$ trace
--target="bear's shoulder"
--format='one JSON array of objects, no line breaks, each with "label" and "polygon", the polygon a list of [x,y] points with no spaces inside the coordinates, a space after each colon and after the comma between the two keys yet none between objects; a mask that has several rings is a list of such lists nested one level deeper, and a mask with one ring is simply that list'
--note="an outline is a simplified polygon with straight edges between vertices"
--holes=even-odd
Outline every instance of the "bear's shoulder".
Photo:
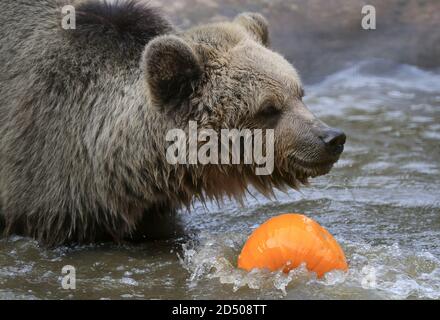
[{"label": "bear's shoulder", "polygon": [[98,46],[104,50],[116,50],[133,51],[137,52],[141,51],[150,40],[157,36],[173,32],[173,26],[158,10],[144,1],[138,0],[124,0],[110,1],[88,0],[78,4],[75,8],[76,26],[74,30],[67,29],[65,32],[69,38],[82,46]]}]

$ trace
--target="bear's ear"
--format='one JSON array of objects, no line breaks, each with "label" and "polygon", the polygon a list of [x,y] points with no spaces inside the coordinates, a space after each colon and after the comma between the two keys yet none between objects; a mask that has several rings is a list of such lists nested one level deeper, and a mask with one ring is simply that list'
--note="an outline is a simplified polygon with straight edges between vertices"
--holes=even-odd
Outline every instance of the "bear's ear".
[{"label": "bear's ear", "polygon": [[193,49],[182,39],[176,36],[170,35],[157,37],[147,45],[143,55],[142,67],[150,94],[154,104],[162,106],[176,105],[184,99],[190,96],[196,83],[200,78],[202,74],[202,68]]},{"label": "bear's ear", "polygon": [[246,29],[250,34],[254,36],[254,38],[265,46],[269,46],[269,26],[268,22],[265,17],[258,13],[251,13],[243,13],[237,16],[234,21]]}]

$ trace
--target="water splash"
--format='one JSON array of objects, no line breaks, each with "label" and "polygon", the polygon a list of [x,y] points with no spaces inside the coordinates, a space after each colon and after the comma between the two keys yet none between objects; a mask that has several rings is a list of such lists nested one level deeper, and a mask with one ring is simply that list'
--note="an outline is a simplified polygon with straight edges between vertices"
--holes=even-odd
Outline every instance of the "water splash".
[{"label": "water splash", "polygon": [[335,271],[327,273],[323,278],[319,279],[303,265],[287,274],[281,271],[273,272],[266,270],[254,270],[247,272],[236,268],[236,260],[244,241],[243,236],[235,234],[217,235],[202,234],[197,242],[192,241],[183,245],[182,255],[180,259],[182,266],[189,272],[188,285],[196,288],[202,280],[210,281],[214,287],[217,283],[229,285],[233,293],[247,288],[258,291],[264,296],[293,298],[297,297],[308,298],[324,297],[329,298],[342,298],[348,295],[353,294],[363,298],[383,298],[392,299],[419,298],[440,299],[440,260],[428,252],[412,253],[402,249],[396,244],[389,246],[373,246],[365,243],[341,242],[346,251],[350,267],[349,272]]}]

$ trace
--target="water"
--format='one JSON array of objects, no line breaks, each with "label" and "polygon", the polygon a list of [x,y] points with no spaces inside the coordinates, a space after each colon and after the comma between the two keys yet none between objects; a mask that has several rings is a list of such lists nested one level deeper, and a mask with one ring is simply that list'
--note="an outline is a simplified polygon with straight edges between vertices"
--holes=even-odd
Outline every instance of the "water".
[{"label": "water", "polygon": [[[313,180],[311,186],[298,192],[276,193],[277,199],[269,200],[257,195],[248,198],[245,209],[228,200],[220,206],[210,204],[206,208],[199,204],[190,212],[182,212],[181,218],[189,236],[181,239],[122,246],[107,244],[50,250],[40,247],[36,242],[20,237],[0,241],[0,298],[37,299],[77,299],[81,298],[110,299],[168,298],[199,299],[261,298],[274,299],[440,299],[440,293],[440,133],[440,74],[423,71],[411,66],[399,65],[384,61],[370,61],[361,63],[330,76],[320,83],[306,87],[306,102],[315,113],[329,124],[344,129],[348,137],[347,146],[342,158],[330,174]],[[248,273],[236,268],[237,257],[247,237],[253,229],[270,217],[284,212],[302,212],[317,220],[335,236],[345,251],[350,268],[348,273],[330,272],[321,280],[301,267],[287,275],[277,272],[257,271]],[[68,291],[61,289],[61,270],[64,265],[76,266],[77,290]]]}]

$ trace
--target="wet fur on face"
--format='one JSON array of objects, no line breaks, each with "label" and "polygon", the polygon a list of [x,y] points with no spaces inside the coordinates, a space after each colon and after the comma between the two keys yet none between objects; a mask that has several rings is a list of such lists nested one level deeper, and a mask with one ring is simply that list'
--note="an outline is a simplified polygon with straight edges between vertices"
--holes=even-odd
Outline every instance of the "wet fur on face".
[{"label": "wet fur on face", "polygon": [[[214,130],[218,132],[222,129],[275,129],[275,170],[271,175],[261,176],[255,174],[256,165],[193,165],[172,168],[181,185],[180,201],[188,205],[195,199],[203,201],[214,200],[220,201],[225,196],[242,202],[251,185],[263,195],[271,197],[274,189],[286,190],[290,188],[298,189],[302,185],[308,185],[308,178],[328,173],[337,159],[323,156],[321,142],[311,132],[315,128],[324,125],[307,110],[302,102],[303,90],[299,76],[296,71],[283,57],[267,48],[269,42],[267,24],[262,16],[253,14],[242,14],[232,22],[200,26],[185,32],[180,35],[187,45],[191,48],[189,52],[200,75],[195,79],[192,91],[182,114],[179,105],[166,111],[179,128],[185,129],[189,120],[196,121],[201,128]],[[257,27],[249,27],[254,22]],[[166,42],[166,38],[159,40]]]}]

